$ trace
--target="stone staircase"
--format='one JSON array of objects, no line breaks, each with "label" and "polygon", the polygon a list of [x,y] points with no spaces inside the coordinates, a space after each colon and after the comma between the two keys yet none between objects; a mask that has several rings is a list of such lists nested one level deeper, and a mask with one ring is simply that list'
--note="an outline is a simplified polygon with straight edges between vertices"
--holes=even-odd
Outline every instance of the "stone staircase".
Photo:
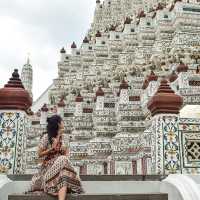
[{"label": "stone staircase", "polygon": [[[166,177],[160,176],[144,176],[140,175],[132,176],[109,176],[103,175],[101,176],[81,176],[83,186],[86,192],[85,194],[77,195],[69,195],[67,199],[70,200],[168,200],[168,194],[160,192],[160,182]],[[23,194],[23,192],[28,190],[28,186],[30,183],[31,175],[24,175],[22,176],[8,176],[9,180],[13,181],[6,187],[9,187],[9,191],[7,191],[7,199],[5,196],[1,199],[1,187],[0,190],[0,200],[55,200],[57,198],[44,194]],[[4,195],[6,189],[4,187]]]},{"label": "stone staircase", "polygon": [[[168,195],[166,194],[154,193],[156,194],[151,193],[153,194],[92,194],[74,195],[69,195],[67,199],[68,200],[168,200]],[[9,196],[8,200],[55,200],[58,198],[50,196],[46,195],[9,195]]]}]

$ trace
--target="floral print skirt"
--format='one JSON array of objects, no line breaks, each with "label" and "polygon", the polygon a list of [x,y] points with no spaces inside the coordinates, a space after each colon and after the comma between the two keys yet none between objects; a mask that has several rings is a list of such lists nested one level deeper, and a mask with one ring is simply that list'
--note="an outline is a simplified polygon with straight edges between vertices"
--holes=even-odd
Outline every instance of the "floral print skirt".
[{"label": "floral print skirt", "polygon": [[46,163],[44,166],[44,163],[38,173],[33,176],[31,186],[31,190],[34,191],[43,191],[46,193],[53,195],[58,195],[59,190],[63,187],[67,187],[67,192],[70,193],[83,193],[83,191],[80,178],[79,177],[75,171],[67,157],[68,156],[60,155],[59,157],[53,158]]}]

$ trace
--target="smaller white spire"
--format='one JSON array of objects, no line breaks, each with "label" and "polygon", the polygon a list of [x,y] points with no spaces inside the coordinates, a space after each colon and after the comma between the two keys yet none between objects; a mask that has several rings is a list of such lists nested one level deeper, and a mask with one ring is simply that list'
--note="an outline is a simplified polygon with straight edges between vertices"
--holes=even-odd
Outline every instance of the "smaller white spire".
[{"label": "smaller white spire", "polygon": [[27,59],[25,64],[24,65],[22,69],[21,75],[21,79],[23,84],[25,88],[29,93],[32,96],[30,97],[34,96],[32,94],[32,88],[33,76],[33,72],[32,67],[30,63],[30,53],[28,53]]}]

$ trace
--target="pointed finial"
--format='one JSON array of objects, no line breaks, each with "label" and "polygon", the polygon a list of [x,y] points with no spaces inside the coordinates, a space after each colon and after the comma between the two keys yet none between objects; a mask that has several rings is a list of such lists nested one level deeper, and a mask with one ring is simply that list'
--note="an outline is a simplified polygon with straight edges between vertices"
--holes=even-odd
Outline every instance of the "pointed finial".
[{"label": "pointed finial", "polygon": [[27,56],[27,65],[30,65],[30,53],[28,53]]},{"label": "pointed finial", "polygon": [[77,47],[76,43],[74,41],[71,46],[72,49],[76,49]]}]

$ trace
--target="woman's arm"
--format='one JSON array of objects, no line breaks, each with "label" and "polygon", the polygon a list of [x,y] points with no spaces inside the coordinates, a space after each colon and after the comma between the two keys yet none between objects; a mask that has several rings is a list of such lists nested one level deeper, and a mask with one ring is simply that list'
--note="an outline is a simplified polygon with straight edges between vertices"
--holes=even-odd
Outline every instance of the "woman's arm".
[{"label": "woman's arm", "polygon": [[51,148],[47,149],[45,149],[39,148],[38,153],[38,155],[40,158],[50,154],[55,153],[60,151],[59,140],[60,139],[52,138],[53,142],[51,146]]},{"label": "woman's arm", "polygon": [[39,158],[43,157],[52,153],[55,151],[54,148],[49,148],[51,149],[45,149],[47,150],[40,149],[38,150],[38,154]]}]

